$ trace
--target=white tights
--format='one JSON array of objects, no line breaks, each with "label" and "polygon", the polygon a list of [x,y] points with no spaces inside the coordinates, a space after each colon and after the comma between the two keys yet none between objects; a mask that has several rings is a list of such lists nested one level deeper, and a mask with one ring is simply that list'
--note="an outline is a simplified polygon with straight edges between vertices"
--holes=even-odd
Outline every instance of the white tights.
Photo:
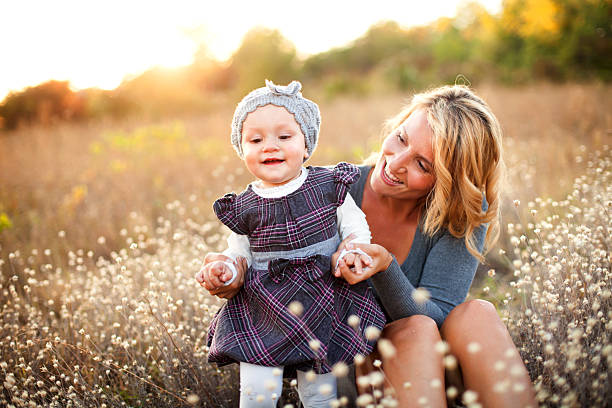
[{"label": "white tights", "polygon": [[[274,408],[282,392],[283,367],[267,367],[240,362],[240,408]],[[301,401],[305,408],[330,408],[330,402],[336,399],[336,380],[332,373],[315,375],[312,381],[306,380],[306,373],[302,371],[297,371],[298,393]]]}]

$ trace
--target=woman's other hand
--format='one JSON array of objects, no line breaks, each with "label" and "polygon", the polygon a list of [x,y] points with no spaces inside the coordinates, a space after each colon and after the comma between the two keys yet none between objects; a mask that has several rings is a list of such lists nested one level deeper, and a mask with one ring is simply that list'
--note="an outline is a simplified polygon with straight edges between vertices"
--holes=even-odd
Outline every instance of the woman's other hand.
[{"label": "woman's other hand", "polygon": [[[375,274],[388,268],[392,260],[391,254],[383,247],[377,244],[359,244],[349,243],[353,239],[349,235],[340,245],[337,251],[332,257],[332,265],[335,266],[338,261],[338,267],[333,272],[334,276],[339,277],[343,277],[350,285],[366,280]],[[361,257],[355,254],[350,253],[346,255],[339,261],[337,260],[342,249],[355,249],[357,248],[361,249],[373,259],[368,265],[364,265]]]},{"label": "woman's other hand", "polygon": [[[202,267],[195,277],[202,287],[209,291],[210,294],[218,297],[228,299],[233,297],[238,293],[244,282],[244,278],[247,268],[246,258],[240,257],[234,262],[228,257],[219,253],[209,253],[206,256]],[[231,279],[232,273],[230,269],[223,266],[222,262],[226,262],[233,263],[237,271],[237,276],[229,285],[224,284]]]}]

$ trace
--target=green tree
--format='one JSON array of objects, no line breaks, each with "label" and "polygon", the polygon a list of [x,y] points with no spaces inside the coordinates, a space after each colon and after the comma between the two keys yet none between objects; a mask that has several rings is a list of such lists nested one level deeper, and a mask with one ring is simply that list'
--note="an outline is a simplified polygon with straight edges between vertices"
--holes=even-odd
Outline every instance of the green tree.
[{"label": "green tree", "polygon": [[245,94],[253,89],[264,86],[264,79],[269,79],[279,84],[285,84],[296,77],[297,69],[296,53],[294,45],[284,37],[279,31],[265,28],[254,28],[246,34],[238,50],[231,56],[229,68],[236,78],[236,90],[241,94]]},{"label": "green tree", "polygon": [[582,79],[595,76],[608,81],[612,79],[612,4],[609,0],[554,0],[559,9],[559,36],[560,40],[557,46],[557,60],[568,78]]}]

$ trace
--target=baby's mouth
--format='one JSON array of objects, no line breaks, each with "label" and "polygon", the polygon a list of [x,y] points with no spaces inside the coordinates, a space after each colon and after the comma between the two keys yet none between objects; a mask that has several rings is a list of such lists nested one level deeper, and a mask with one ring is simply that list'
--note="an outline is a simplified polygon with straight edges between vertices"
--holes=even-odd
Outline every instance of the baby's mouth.
[{"label": "baby's mouth", "polygon": [[265,165],[272,165],[279,164],[283,162],[284,162],[284,160],[275,158],[271,158],[269,159],[265,159],[262,163]]}]

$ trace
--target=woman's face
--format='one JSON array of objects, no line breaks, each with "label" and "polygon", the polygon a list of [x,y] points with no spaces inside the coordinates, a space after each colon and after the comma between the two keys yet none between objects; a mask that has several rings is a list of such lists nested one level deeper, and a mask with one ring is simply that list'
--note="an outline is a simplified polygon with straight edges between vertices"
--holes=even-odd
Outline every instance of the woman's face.
[{"label": "woman's face", "polygon": [[370,184],[373,190],[380,195],[392,198],[406,200],[417,200],[426,196],[431,190],[435,183],[435,179],[433,164],[433,152],[432,143],[433,133],[428,124],[424,110],[416,110],[396,129],[384,139],[382,147],[381,155],[372,173]]}]

